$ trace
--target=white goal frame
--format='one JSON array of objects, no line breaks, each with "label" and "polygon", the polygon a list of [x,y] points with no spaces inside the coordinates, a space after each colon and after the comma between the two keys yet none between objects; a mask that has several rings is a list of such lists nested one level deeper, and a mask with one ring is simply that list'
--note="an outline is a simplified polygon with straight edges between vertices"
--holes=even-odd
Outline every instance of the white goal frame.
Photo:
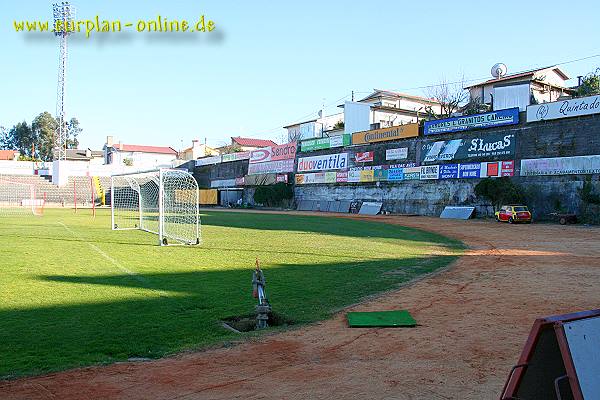
[{"label": "white goal frame", "polygon": [[23,180],[23,178],[7,175],[0,175],[0,216],[7,215],[27,215],[31,214],[37,216],[42,216],[44,208],[45,202],[44,198],[38,198],[40,194],[37,192],[36,185]]},{"label": "white goal frame", "polygon": [[158,235],[160,246],[177,244],[184,245],[196,245],[201,243],[201,232],[199,210],[199,189],[196,180],[189,172],[177,169],[165,169],[161,168],[111,176],[111,230],[119,230],[138,229]]}]

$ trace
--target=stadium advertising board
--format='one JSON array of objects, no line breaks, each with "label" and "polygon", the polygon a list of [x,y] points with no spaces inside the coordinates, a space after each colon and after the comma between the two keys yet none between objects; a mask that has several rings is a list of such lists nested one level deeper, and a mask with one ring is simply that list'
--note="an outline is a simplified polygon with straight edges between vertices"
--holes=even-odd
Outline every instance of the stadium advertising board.
[{"label": "stadium advertising board", "polygon": [[480,178],[481,176],[481,163],[467,163],[463,164],[459,164],[459,168],[458,170],[459,176],[457,177],[462,178]]},{"label": "stadium advertising board", "polygon": [[464,116],[443,119],[430,121],[426,121],[424,125],[424,135],[430,135],[448,133],[473,129],[478,129],[495,127],[500,126],[518,124],[519,120],[519,107],[507,109],[487,113]]},{"label": "stadium advertising board", "polygon": [[374,181],[387,181],[388,179],[388,169],[375,169],[377,170],[373,170],[374,177]]},{"label": "stadium advertising board", "polygon": [[385,141],[397,140],[405,138],[418,137],[418,124],[405,124],[407,125],[402,125],[379,129],[360,132],[352,134],[352,144],[362,144]]},{"label": "stadium advertising board", "polygon": [[545,120],[559,119],[600,113],[600,95],[597,95],[560,101],[527,106],[527,122],[535,122]]},{"label": "stadium advertising board", "polygon": [[221,155],[221,162],[230,162],[249,159],[250,157],[250,153],[249,151],[245,151],[243,152],[239,152]]},{"label": "stadium advertising board", "polygon": [[457,164],[441,164],[440,167],[439,175],[439,179],[457,179],[459,175],[459,165]]},{"label": "stadium advertising board", "polygon": [[430,163],[444,161],[465,160],[481,158],[502,157],[511,157],[515,155],[516,141],[514,134],[492,134],[467,140],[463,139],[458,139],[432,142],[423,144],[421,150],[421,163]]},{"label": "stadium advertising board", "polygon": [[347,181],[351,183],[355,183],[360,182],[360,170],[352,170],[348,171],[348,179]]},{"label": "stadium advertising board", "polygon": [[336,182],[340,183],[347,182],[348,182],[348,172],[337,172],[336,175]]},{"label": "stadium advertising board", "polygon": [[207,157],[195,160],[195,166],[200,166],[216,164],[221,162],[221,156],[219,155],[217,156]]},{"label": "stadium advertising board", "polygon": [[288,159],[286,160],[272,161],[259,163],[249,164],[248,169],[248,175],[264,174],[275,173],[279,173],[294,172],[294,159]]},{"label": "stadium advertising board", "polygon": [[297,172],[333,170],[348,168],[348,153],[339,153],[335,154],[309,157],[303,157],[298,159],[298,163]]},{"label": "stadium advertising board", "polygon": [[404,180],[404,168],[389,168],[388,171],[387,177],[388,181],[400,181]]},{"label": "stadium advertising board", "polygon": [[288,175],[286,174],[278,174],[276,177],[276,183],[288,183]]},{"label": "stadium advertising board", "polygon": [[374,171],[372,170],[363,170],[359,171],[359,181],[362,182],[373,182],[374,180]]},{"label": "stadium advertising board", "polygon": [[291,142],[286,144],[274,146],[270,146],[254,150],[250,152],[250,164],[259,163],[273,161],[285,160],[294,158],[296,153],[297,143],[295,142]]},{"label": "stadium advertising board", "polygon": [[373,162],[374,158],[374,153],[373,151],[370,151],[366,152],[357,152],[355,155],[355,160],[357,163],[366,162]]},{"label": "stadium advertising board", "polygon": [[301,141],[300,146],[300,151],[305,152],[328,149],[337,147],[341,147],[350,145],[351,141],[351,135],[337,135],[331,137],[314,139],[306,140]]},{"label": "stadium advertising board", "polygon": [[520,176],[526,176],[553,175],[588,174],[600,174],[600,155],[592,155],[589,156],[559,157],[555,158],[525,159],[521,160],[521,167]]},{"label": "stadium advertising board", "polygon": [[235,178],[235,182],[236,186],[244,186],[245,184],[245,178],[243,177],[237,177],[239,178]]},{"label": "stadium advertising board", "polygon": [[211,181],[211,188],[218,188],[235,187],[236,185],[236,179],[225,179],[221,180],[215,180]]},{"label": "stadium advertising board", "polygon": [[390,160],[405,159],[408,157],[408,148],[397,148],[393,149],[387,149],[386,152],[386,160]]},{"label": "stadium advertising board", "polygon": [[421,167],[409,167],[403,169],[403,180],[420,180],[421,178]]},{"label": "stadium advertising board", "polygon": [[420,179],[423,180],[437,180],[439,177],[439,165],[433,165],[429,166],[421,166],[420,169]]}]

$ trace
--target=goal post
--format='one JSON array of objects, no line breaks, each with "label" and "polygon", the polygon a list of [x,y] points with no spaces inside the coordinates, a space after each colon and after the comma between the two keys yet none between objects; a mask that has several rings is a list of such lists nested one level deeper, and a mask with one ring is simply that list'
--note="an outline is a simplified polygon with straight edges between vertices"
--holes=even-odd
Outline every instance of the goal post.
[{"label": "goal post", "polygon": [[111,208],[111,224],[113,230],[138,229],[158,235],[160,245],[183,244],[194,245],[200,243],[199,191],[197,182],[189,172],[175,169],[159,169],[132,173],[115,175],[111,176],[111,190],[110,194]]},{"label": "goal post", "polygon": [[28,215],[32,214],[38,216],[43,215],[45,202],[44,195],[38,191],[36,185],[26,177],[13,176],[7,175],[0,175],[0,216],[7,215]]}]

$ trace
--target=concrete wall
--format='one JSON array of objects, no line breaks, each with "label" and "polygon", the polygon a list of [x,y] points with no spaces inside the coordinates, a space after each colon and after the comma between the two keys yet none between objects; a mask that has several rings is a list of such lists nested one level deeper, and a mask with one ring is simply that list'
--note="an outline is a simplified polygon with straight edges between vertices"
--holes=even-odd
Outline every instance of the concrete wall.
[{"label": "concrete wall", "polygon": [[[380,165],[419,161],[422,146],[428,142],[460,138],[467,139],[473,135],[483,136],[495,133],[514,134],[516,138],[515,173],[514,182],[522,185],[529,205],[536,219],[545,218],[549,212],[573,212],[583,216],[590,222],[600,222],[598,207],[583,201],[580,192],[587,179],[596,193],[600,193],[600,175],[577,175],[520,177],[520,160],[524,158],[537,158],[588,155],[600,155],[600,115],[589,116],[527,124],[525,114],[521,113],[521,123],[515,126],[417,138],[394,142],[388,142],[307,153],[299,153],[298,157],[344,152],[374,151],[374,162],[366,165]],[[481,179],[453,179],[451,180],[386,182],[301,185],[295,187],[295,200],[367,200],[384,201],[383,210],[398,213],[429,215],[438,215],[446,205],[474,205],[480,215],[492,215],[493,209],[486,200],[477,198],[474,193],[474,187]],[[408,158],[404,160],[385,161],[385,149],[408,147]],[[480,161],[497,161],[493,157]]]}]

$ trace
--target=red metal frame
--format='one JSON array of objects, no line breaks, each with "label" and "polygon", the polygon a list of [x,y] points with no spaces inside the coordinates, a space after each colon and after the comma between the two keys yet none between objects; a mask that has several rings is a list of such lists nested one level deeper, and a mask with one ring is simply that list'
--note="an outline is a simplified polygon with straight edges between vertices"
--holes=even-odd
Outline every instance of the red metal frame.
[{"label": "red metal frame", "polygon": [[507,379],[504,389],[500,396],[500,400],[507,400],[515,397],[524,373],[527,367],[522,365],[527,365],[537,344],[541,331],[551,325],[555,332],[567,374],[575,400],[583,400],[579,383],[568,346],[563,326],[565,323],[577,320],[600,316],[600,309],[596,309],[560,315],[545,317],[536,319],[534,323],[517,364],[520,368],[513,368]]}]

